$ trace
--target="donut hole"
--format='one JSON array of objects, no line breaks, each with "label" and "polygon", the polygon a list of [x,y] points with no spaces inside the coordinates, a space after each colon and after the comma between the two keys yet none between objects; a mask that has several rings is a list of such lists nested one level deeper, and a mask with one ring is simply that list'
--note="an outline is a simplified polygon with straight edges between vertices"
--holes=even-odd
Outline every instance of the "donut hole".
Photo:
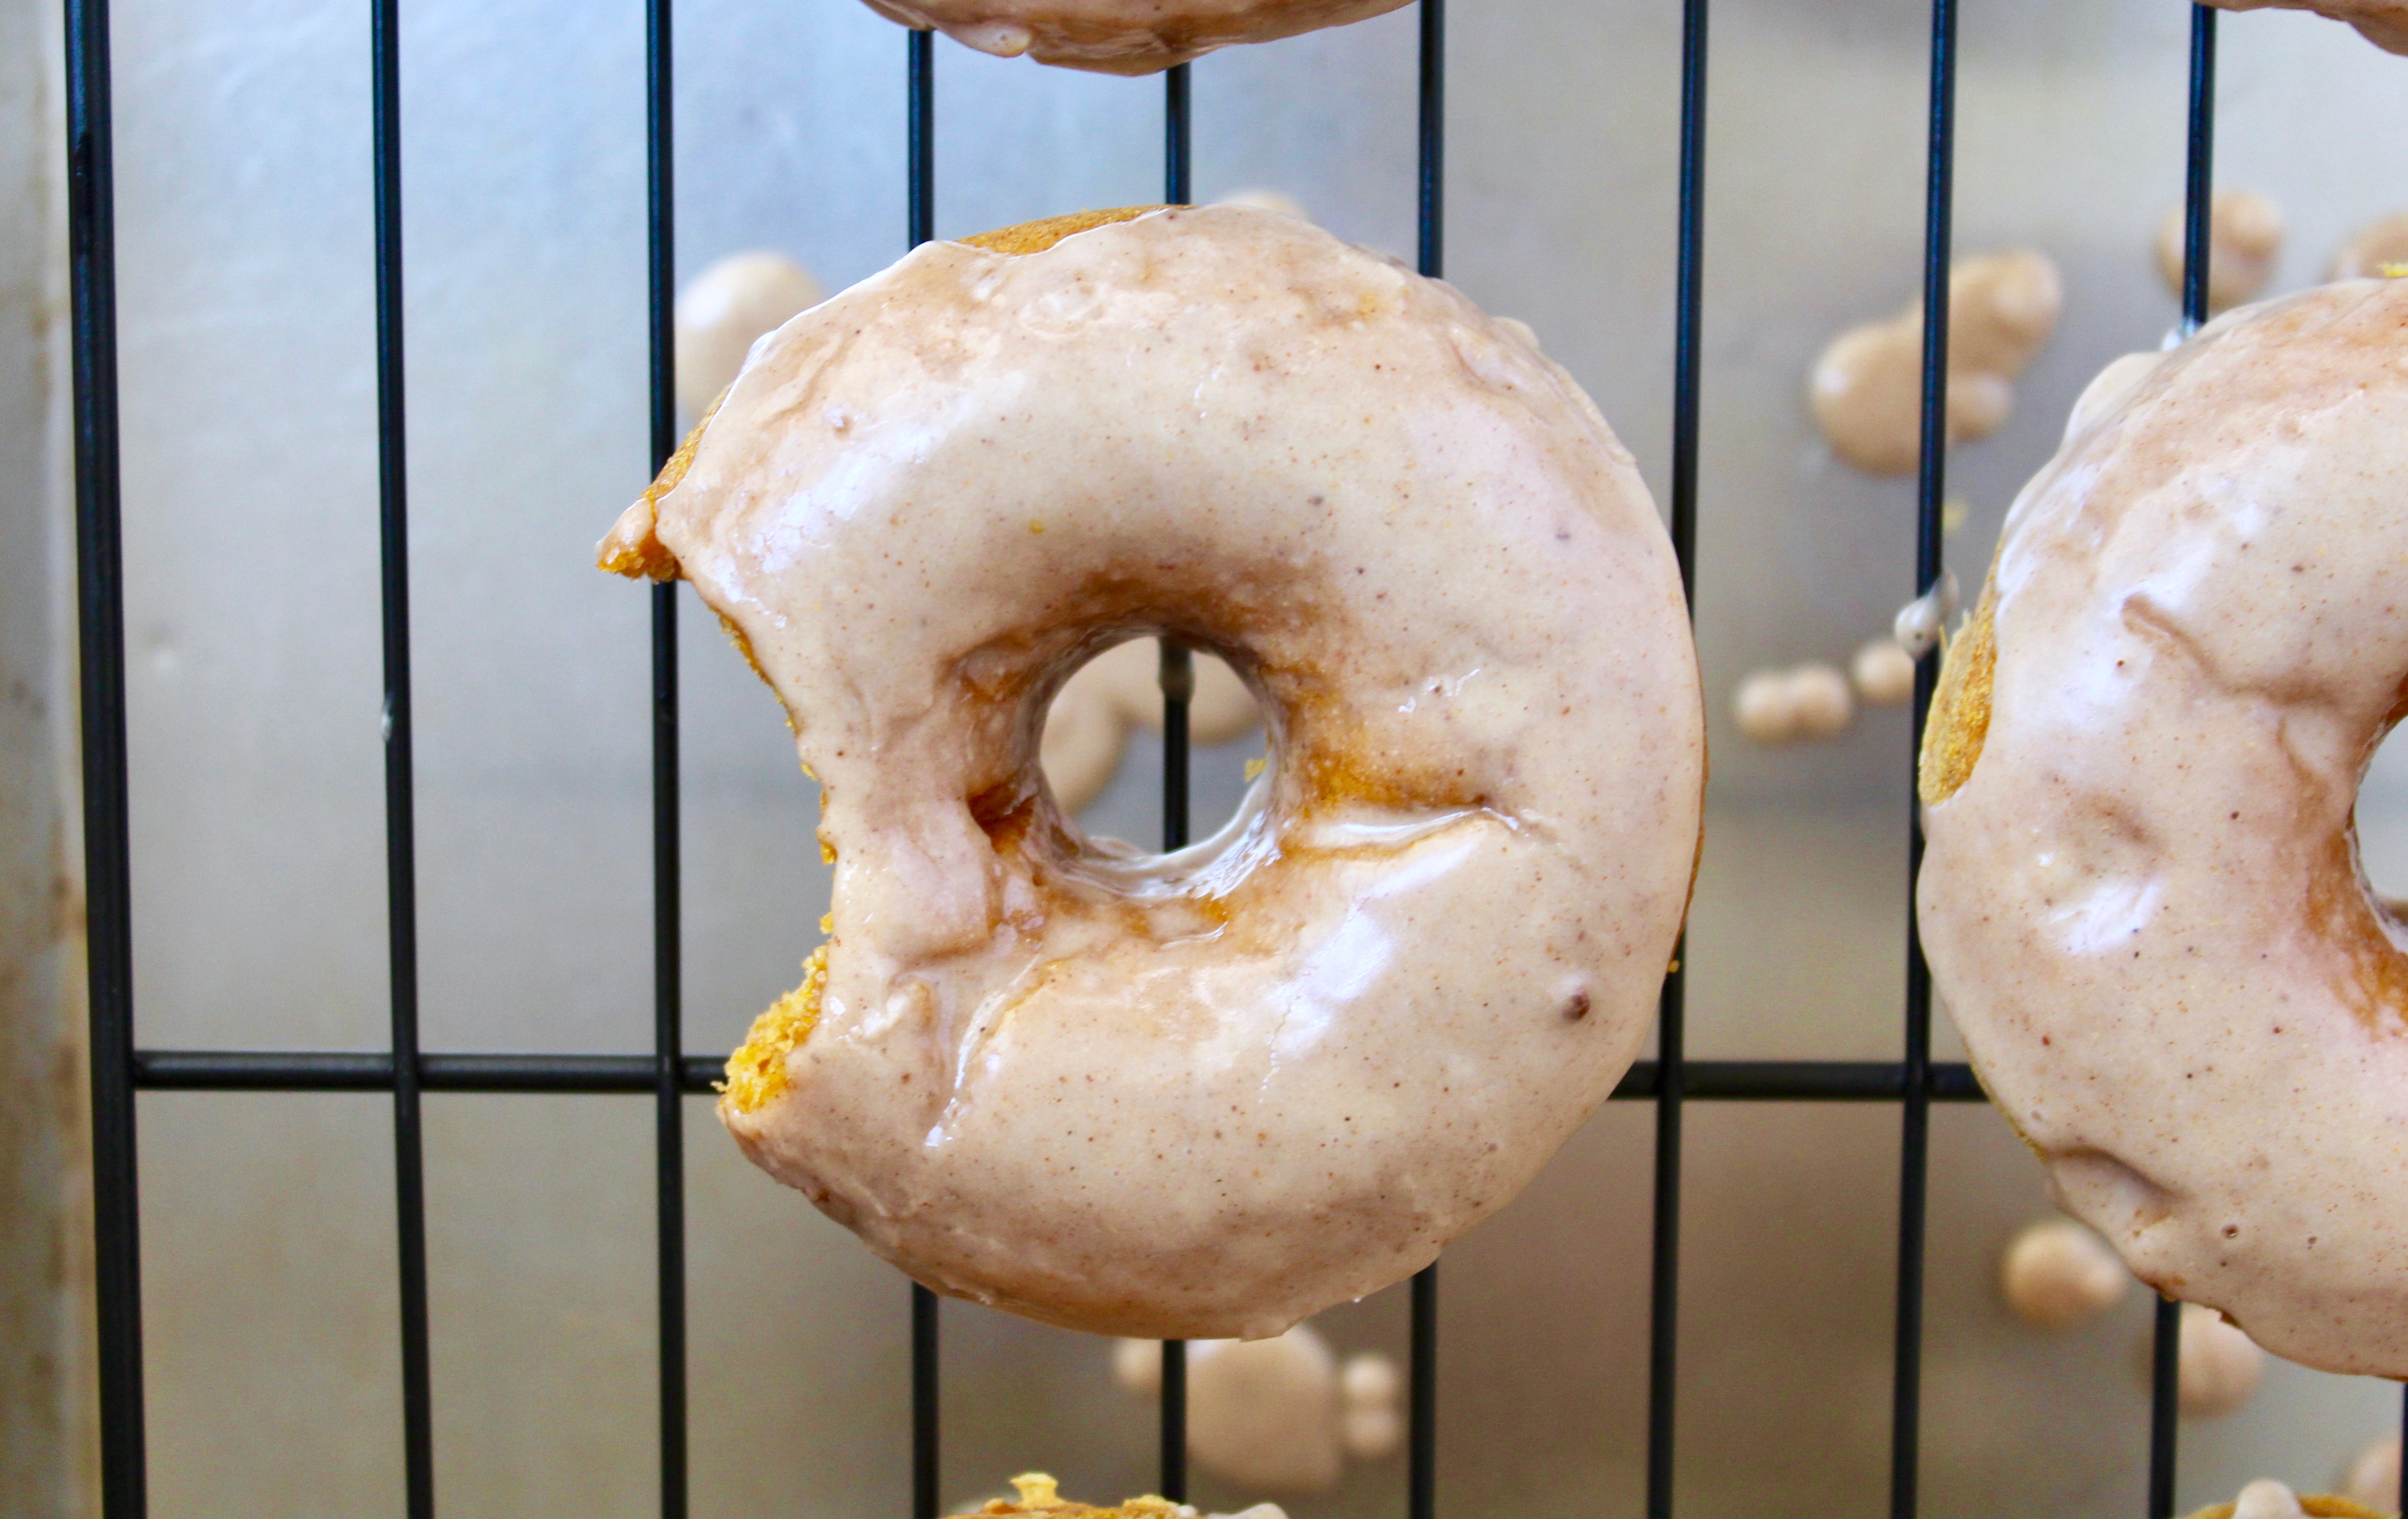
[{"label": "donut hole", "polygon": [[[1156,841],[1160,838],[1165,710],[1158,639],[1141,637],[1110,647],[1084,663],[1062,686],[1048,708],[1039,759],[1058,809],[1092,834]],[[1266,759],[1262,707],[1255,694],[1226,660],[1199,649],[1193,653],[1194,687],[1189,702],[1189,838],[1209,838],[1238,811],[1250,782]]]},{"label": "donut hole", "polygon": [[2362,779],[2354,811],[2360,865],[2376,900],[2396,919],[2408,921],[2408,743],[2396,726],[2382,740]]}]

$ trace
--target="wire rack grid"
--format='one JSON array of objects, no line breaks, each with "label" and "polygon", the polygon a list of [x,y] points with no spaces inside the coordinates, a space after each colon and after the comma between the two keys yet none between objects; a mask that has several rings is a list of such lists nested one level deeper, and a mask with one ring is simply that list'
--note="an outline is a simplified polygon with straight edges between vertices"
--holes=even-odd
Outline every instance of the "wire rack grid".
[{"label": "wire rack grid", "polygon": [[[89,931],[92,1109],[103,1505],[108,1519],[138,1519],[147,1509],[136,1124],[139,1091],[388,1092],[393,1096],[406,1498],[409,1519],[435,1515],[421,1103],[423,1093],[652,1094],[655,1107],[659,1512],[666,1519],[688,1513],[682,1102],[710,1091],[722,1057],[687,1053],[682,1040],[677,607],[673,586],[651,590],[655,1038],[651,1052],[601,1056],[423,1052],[418,1036],[397,0],[369,0],[391,1042],[388,1053],[141,1050],[134,1044],[108,0],[64,0],[83,817]],[[1929,1104],[1984,1100],[1970,1068],[1930,1058],[1931,983],[1909,911],[1900,1061],[1688,1061],[1679,959],[1661,991],[1658,1058],[1635,1065],[1612,1096],[1656,1105],[1646,1490],[1647,1519],[1673,1515],[1683,1110],[1688,1101],[1895,1102],[1901,1119],[1889,1508],[1892,1519],[1914,1519],[1917,1505],[1924,1250]],[[1670,528],[1685,592],[1695,592],[1709,0],[1679,0],[1682,19]],[[1940,584],[1958,0],[1931,0],[1924,289],[1925,323],[1914,595]],[[651,453],[656,468],[677,446],[673,372],[672,0],[645,0]],[[2214,122],[2216,11],[2192,7],[2184,327],[2204,318]],[[1418,268],[1433,278],[1442,270],[1446,0],[1419,0]],[[1439,1271],[1433,1264],[1411,1282],[1407,1519],[1435,1519]],[[940,1313],[936,1295],[910,1284],[911,1519],[937,1519]],[[907,34],[908,247],[933,237],[935,91],[931,33]],[[2174,1499],[2178,1304],[2160,1299],[2156,1312],[2146,1519],[2171,1519]],[[1165,849],[1188,842],[1187,651],[1166,640],[1160,664],[1167,715],[1162,818]],[[1186,1497],[1184,1346],[1165,1344],[1159,1488],[1175,1500]],[[1165,200],[1188,202],[1192,159],[1188,67],[1165,76]],[[1912,729],[1918,748],[1937,671],[1935,656],[1918,661]],[[1924,849],[1919,819],[1910,819],[1910,881]]]}]

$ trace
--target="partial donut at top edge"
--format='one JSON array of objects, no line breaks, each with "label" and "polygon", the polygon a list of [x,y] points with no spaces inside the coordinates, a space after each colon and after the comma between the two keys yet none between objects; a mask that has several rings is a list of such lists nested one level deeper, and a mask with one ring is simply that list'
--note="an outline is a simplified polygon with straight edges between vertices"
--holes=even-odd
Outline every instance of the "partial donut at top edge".
[{"label": "partial donut at top edge", "polygon": [[1154,73],[1229,45],[1266,42],[1361,21],[1401,7],[1408,0],[865,0],[873,11],[908,27],[940,31],[970,49],[1003,57],[1029,56],[1047,64],[1127,76]]},{"label": "partial donut at top edge", "polygon": [[2390,52],[2408,55],[2408,0],[2206,0],[2210,4],[2230,10],[2249,10],[2270,7],[2313,10],[2329,18],[2349,23],[2368,40]]},{"label": "partial donut at top edge", "polygon": [[[1259,1336],[1405,1276],[1514,1194],[1614,1085],[1648,1029],[1697,862],[1703,776],[1702,700],[1670,544],[1631,462],[1581,391],[1512,322],[1488,318],[1454,291],[1289,217],[1220,207],[1139,213],[1020,254],[932,243],[766,338],[710,421],[603,546],[613,567],[682,573],[726,620],[790,710],[801,756],[824,785],[822,837],[838,860],[831,940],[757,1047],[764,1082],[721,1112],[750,1154],[929,1286],[1075,1328],[1153,1337]],[[1238,819],[1214,840],[1155,861],[1084,837],[1054,809],[1034,765],[1045,701],[1087,652],[1149,632],[1217,652],[1254,687],[1275,754]]]},{"label": "partial donut at top edge", "polygon": [[2352,813],[2363,769],[2408,696],[2408,281],[2358,280],[2227,314],[2172,353],[2138,355],[2109,367],[2078,405],[2063,448],[2014,505],[1975,617],[1951,646],[1931,712],[1920,776],[1928,847],[1917,892],[1921,926],[1935,978],[1989,1092],[2048,1166],[2060,1202],[2113,1242],[2135,1272],[2169,1295],[2222,1309],[2272,1352],[2331,1371],[2408,1375],[2408,935],[2374,904],[2357,862]]}]

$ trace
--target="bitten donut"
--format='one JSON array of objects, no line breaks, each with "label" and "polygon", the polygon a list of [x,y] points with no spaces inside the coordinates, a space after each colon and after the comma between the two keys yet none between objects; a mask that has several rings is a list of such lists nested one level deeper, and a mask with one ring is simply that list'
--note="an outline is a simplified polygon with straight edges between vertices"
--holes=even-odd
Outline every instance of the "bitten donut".
[{"label": "bitten donut", "polygon": [[2165,1295],[2222,1309],[2269,1352],[2335,1372],[2408,1375],[2408,931],[2373,899],[2358,864],[2352,810],[2365,766],[2408,697],[2408,280],[2338,283],[2221,318],[2174,351],[2119,360],[2082,397],[2062,449],[2014,504],[1975,616],[1948,649],[1921,761],[1928,850],[1918,887],[1922,932],[1935,977],[1990,1094],[2048,1165],[2058,1198]]},{"label": "bitten donut", "polygon": [[[1674,557],[1640,475],[1592,405],[1518,323],[1488,318],[1452,289],[1285,215],[1214,208],[1095,214],[923,249],[765,337],[715,413],[602,546],[606,567],[687,578],[787,705],[802,759],[824,788],[821,839],[837,863],[830,941],[732,1062],[721,1115],[749,1154],[928,1286],[1077,1329],[1157,1338],[1261,1337],[1404,1277],[1518,1191],[1612,1087],[1645,1035],[1684,911],[1699,838],[1702,702]],[[1221,655],[1258,695],[1271,754],[1236,819],[1208,841],[1164,858],[1085,836],[1061,815],[1036,766],[1040,714],[1082,661],[1127,638],[1168,634]]]},{"label": "bitten donut", "polygon": [[872,10],[905,26],[940,31],[967,47],[1000,57],[1031,56],[1040,63],[1120,75],[1152,74],[1228,45],[1269,41],[1357,21],[1401,7],[1407,0],[865,0]]}]

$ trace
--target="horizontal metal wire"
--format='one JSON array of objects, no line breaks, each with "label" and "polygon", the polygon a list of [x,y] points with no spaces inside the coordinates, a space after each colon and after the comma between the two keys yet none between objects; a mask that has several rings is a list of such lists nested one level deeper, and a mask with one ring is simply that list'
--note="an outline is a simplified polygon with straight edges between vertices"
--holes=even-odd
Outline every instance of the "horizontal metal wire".
[{"label": "horizontal metal wire", "polygon": [[[390,1091],[394,1083],[394,1061],[385,1052],[147,1051],[134,1054],[134,1085],[153,1091],[302,1092]],[[419,1058],[420,1084],[424,1091],[542,1095],[629,1095],[653,1092],[657,1068],[652,1054],[426,1053]],[[1905,1066],[1897,1062],[1690,1060],[1684,1063],[1684,1097],[1711,1101],[1899,1101],[1905,1095]],[[1933,1063],[1929,1096],[1934,1101],[1978,1102],[1985,1097],[1968,1065]],[[688,1094],[710,1095],[724,1073],[724,1056],[685,1055],[680,1062],[681,1085]],[[1636,1062],[1612,1094],[1615,1099],[1644,1100],[1656,1096],[1659,1075],[1656,1061]]]},{"label": "horizontal metal wire", "polygon": [[[385,1052],[137,1051],[134,1056],[136,1089],[274,1092],[387,1091],[394,1084],[394,1062]],[[423,1053],[419,1060],[420,1085],[426,1091],[569,1095],[648,1094],[656,1091],[657,1057],[645,1054],[452,1053]],[[687,1056],[680,1062],[681,1086],[689,1093],[708,1094],[724,1074],[724,1057]]]},{"label": "horizontal metal wire", "polygon": [[[1902,1101],[1906,1096],[1906,1066],[1901,1062],[1797,1061],[1723,1061],[1688,1059],[1683,1063],[1683,1097],[1688,1101]],[[1932,1062],[1928,1068],[1929,1083],[1926,1096],[1932,1101],[1980,1102],[1987,1098],[1968,1064]],[[1645,1099],[1655,1096],[1658,1076],[1656,1062],[1636,1062],[1612,1096],[1618,1099]]]}]

